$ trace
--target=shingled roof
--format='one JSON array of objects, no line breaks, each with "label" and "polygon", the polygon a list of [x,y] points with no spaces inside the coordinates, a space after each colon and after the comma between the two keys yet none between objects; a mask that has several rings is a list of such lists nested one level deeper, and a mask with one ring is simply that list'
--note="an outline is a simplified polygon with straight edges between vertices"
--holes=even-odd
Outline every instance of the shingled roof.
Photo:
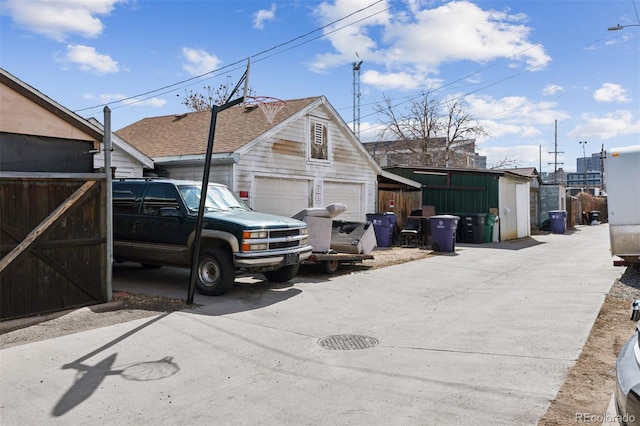
[{"label": "shingled roof", "polygon": [[[206,153],[211,117],[211,111],[204,111],[174,115],[146,118],[114,132],[120,137],[150,157],[154,158],[189,155],[202,155]],[[258,108],[245,108],[241,106],[234,106],[219,113],[217,117],[213,153],[232,153],[271,129],[277,126],[316,100],[321,97],[287,100],[283,109],[277,113],[272,123],[268,123],[263,112]]]}]

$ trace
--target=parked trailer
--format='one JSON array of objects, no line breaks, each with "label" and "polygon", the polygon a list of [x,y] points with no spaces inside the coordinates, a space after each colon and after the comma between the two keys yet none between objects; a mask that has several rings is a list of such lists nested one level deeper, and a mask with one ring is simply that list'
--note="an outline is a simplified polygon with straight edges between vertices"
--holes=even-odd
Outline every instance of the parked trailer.
[{"label": "parked trailer", "polygon": [[322,264],[325,273],[332,274],[336,272],[341,264],[345,264],[352,265],[356,263],[362,263],[362,261],[369,259],[374,259],[374,256],[370,254],[352,253],[314,253],[304,262],[309,263],[315,263]]},{"label": "parked trailer", "polygon": [[623,260],[614,260],[614,265],[619,266],[633,264],[640,265],[640,145],[612,149],[608,151],[605,162],[605,173],[608,213],[611,254]]}]

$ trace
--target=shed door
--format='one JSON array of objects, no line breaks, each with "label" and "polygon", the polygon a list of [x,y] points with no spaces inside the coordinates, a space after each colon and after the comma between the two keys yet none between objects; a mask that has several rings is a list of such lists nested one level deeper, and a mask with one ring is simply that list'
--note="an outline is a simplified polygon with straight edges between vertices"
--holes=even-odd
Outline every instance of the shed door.
[{"label": "shed door", "polygon": [[362,222],[366,221],[363,206],[363,200],[365,199],[364,184],[360,183],[328,182],[326,180],[323,185],[323,202],[324,206],[334,203],[343,203],[347,205],[347,210],[336,218],[336,220],[341,220]]},{"label": "shed door", "polygon": [[530,205],[529,184],[516,184],[516,203],[517,225],[517,237],[520,238],[526,237],[530,235]]},{"label": "shed door", "polygon": [[310,188],[311,184],[308,180],[300,179],[273,178],[267,177],[256,177],[252,206],[254,210],[261,212],[281,215],[290,217],[300,211],[309,207]]}]

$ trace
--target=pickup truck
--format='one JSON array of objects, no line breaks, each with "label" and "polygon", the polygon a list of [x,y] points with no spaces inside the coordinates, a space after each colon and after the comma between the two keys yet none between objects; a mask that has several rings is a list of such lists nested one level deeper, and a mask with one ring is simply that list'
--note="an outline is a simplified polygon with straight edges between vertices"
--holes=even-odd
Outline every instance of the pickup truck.
[{"label": "pickup truck", "polygon": [[193,253],[202,183],[190,181],[150,178],[136,179],[121,179],[113,181],[113,252],[115,262],[131,261],[140,263],[142,267],[151,269],[163,266],[191,267],[193,259],[197,262],[196,287],[200,293],[213,296],[222,295],[232,287],[237,271],[260,272],[270,281],[285,282],[296,276],[300,263],[311,256],[312,248],[308,242],[308,228],[306,223],[292,218],[254,212],[232,191],[225,185],[210,183],[207,188],[199,255]]}]

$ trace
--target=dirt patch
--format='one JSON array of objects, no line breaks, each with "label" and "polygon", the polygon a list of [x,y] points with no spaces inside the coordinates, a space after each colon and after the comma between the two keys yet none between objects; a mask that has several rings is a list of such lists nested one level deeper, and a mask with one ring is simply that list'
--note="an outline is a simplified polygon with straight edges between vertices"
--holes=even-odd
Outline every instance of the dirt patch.
[{"label": "dirt patch", "polygon": [[628,267],[619,280],[615,282],[605,300],[588,338],[576,363],[569,372],[565,382],[543,417],[539,420],[539,425],[575,425],[581,423],[578,414],[591,414],[604,417],[615,387],[616,379],[615,365],[617,356],[625,342],[634,333],[635,325],[629,320],[631,303],[640,296],[640,270]]}]

